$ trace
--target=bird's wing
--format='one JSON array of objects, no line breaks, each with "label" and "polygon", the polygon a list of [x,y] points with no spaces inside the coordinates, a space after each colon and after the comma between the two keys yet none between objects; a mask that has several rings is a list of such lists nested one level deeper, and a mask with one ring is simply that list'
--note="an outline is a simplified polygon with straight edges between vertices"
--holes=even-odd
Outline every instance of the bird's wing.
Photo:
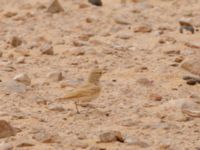
[{"label": "bird's wing", "polygon": [[78,98],[76,99],[89,96],[97,93],[100,92],[100,87],[95,85],[90,84],[86,84],[86,85],[80,87],[72,91],[70,91],[66,94],[65,95],[63,98],[60,98],[64,100],[65,99],[73,99]]}]

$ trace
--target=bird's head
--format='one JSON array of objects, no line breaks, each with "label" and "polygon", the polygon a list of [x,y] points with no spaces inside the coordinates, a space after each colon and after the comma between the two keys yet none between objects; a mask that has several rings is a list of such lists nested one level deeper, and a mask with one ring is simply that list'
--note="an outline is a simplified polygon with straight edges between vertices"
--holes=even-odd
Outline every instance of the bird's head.
[{"label": "bird's head", "polygon": [[99,82],[100,78],[104,72],[102,69],[96,68],[95,69],[94,68],[90,74],[88,81],[88,82],[96,84],[100,83]]}]

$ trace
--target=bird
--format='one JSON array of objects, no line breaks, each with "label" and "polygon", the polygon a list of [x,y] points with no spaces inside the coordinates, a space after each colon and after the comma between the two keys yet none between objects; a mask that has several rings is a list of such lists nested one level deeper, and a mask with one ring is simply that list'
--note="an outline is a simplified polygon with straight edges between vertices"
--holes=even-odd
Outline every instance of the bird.
[{"label": "bird", "polygon": [[101,77],[103,73],[103,70],[98,68],[96,68],[92,70],[86,83],[81,86],[79,86],[75,89],[71,91],[70,91],[61,98],[56,99],[60,101],[66,100],[70,100],[74,101],[74,105],[75,103],[77,113],[80,113],[78,108],[79,102],[83,103],[87,103],[92,101],[97,98],[100,94],[101,90],[101,87],[99,83]]}]

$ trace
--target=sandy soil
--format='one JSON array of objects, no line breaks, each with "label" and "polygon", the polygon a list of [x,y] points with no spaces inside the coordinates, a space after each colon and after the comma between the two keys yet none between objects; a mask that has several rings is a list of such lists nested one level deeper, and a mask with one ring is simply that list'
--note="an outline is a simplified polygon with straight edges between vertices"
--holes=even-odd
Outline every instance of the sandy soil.
[{"label": "sandy soil", "polygon": [[[89,149],[94,150],[100,148],[108,150],[131,150],[135,149],[160,150],[200,150],[200,118],[187,115],[182,112],[180,105],[186,101],[195,102],[198,106],[200,102],[200,83],[193,86],[187,84],[182,78],[186,75],[196,76],[180,67],[181,63],[190,59],[200,58],[198,44],[200,36],[198,31],[193,34],[187,32],[179,33],[179,18],[191,18],[191,22],[197,30],[200,25],[200,0],[147,0],[132,2],[122,5],[119,0],[104,0],[102,8],[91,5],[85,0],[64,0],[60,1],[65,12],[55,14],[47,13],[46,10],[49,4],[49,0],[0,0],[0,50],[3,54],[0,58],[0,119],[8,121],[18,132],[15,136],[0,139],[0,141],[12,145],[15,150],[70,150]],[[100,81],[102,88],[100,96],[90,103],[98,109],[81,108],[81,113],[77,114],[73,102],[69,101],[61,103],[55,101],[56,97],[61,97],[67,92],[86,80],[91,70],[97,66],[106,70]],[[120,131],[126,142],[98,142],[100,134],[113,130]],[[21,73],[27,74],[31,80],[31,85],[18,84],[13,81],[14,77]],[[53,46],[54,55],[47,55],[40,53],[46,43]],[[52,72],[61,72],[63,77],[62,81],[54,80],[47,75]],[[15,35],[21,42],[17,46],[12,44],[12,39]]]}]

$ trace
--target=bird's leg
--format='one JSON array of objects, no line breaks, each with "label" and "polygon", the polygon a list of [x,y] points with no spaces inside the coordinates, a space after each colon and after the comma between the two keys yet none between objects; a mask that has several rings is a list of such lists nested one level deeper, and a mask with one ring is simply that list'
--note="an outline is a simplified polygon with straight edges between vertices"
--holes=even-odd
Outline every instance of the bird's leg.
[{"label": "bird's leg", "polygon": [[78,109],[78,104],[79,103],[75,102],[76,110],[78,114],[80,113]]}]

